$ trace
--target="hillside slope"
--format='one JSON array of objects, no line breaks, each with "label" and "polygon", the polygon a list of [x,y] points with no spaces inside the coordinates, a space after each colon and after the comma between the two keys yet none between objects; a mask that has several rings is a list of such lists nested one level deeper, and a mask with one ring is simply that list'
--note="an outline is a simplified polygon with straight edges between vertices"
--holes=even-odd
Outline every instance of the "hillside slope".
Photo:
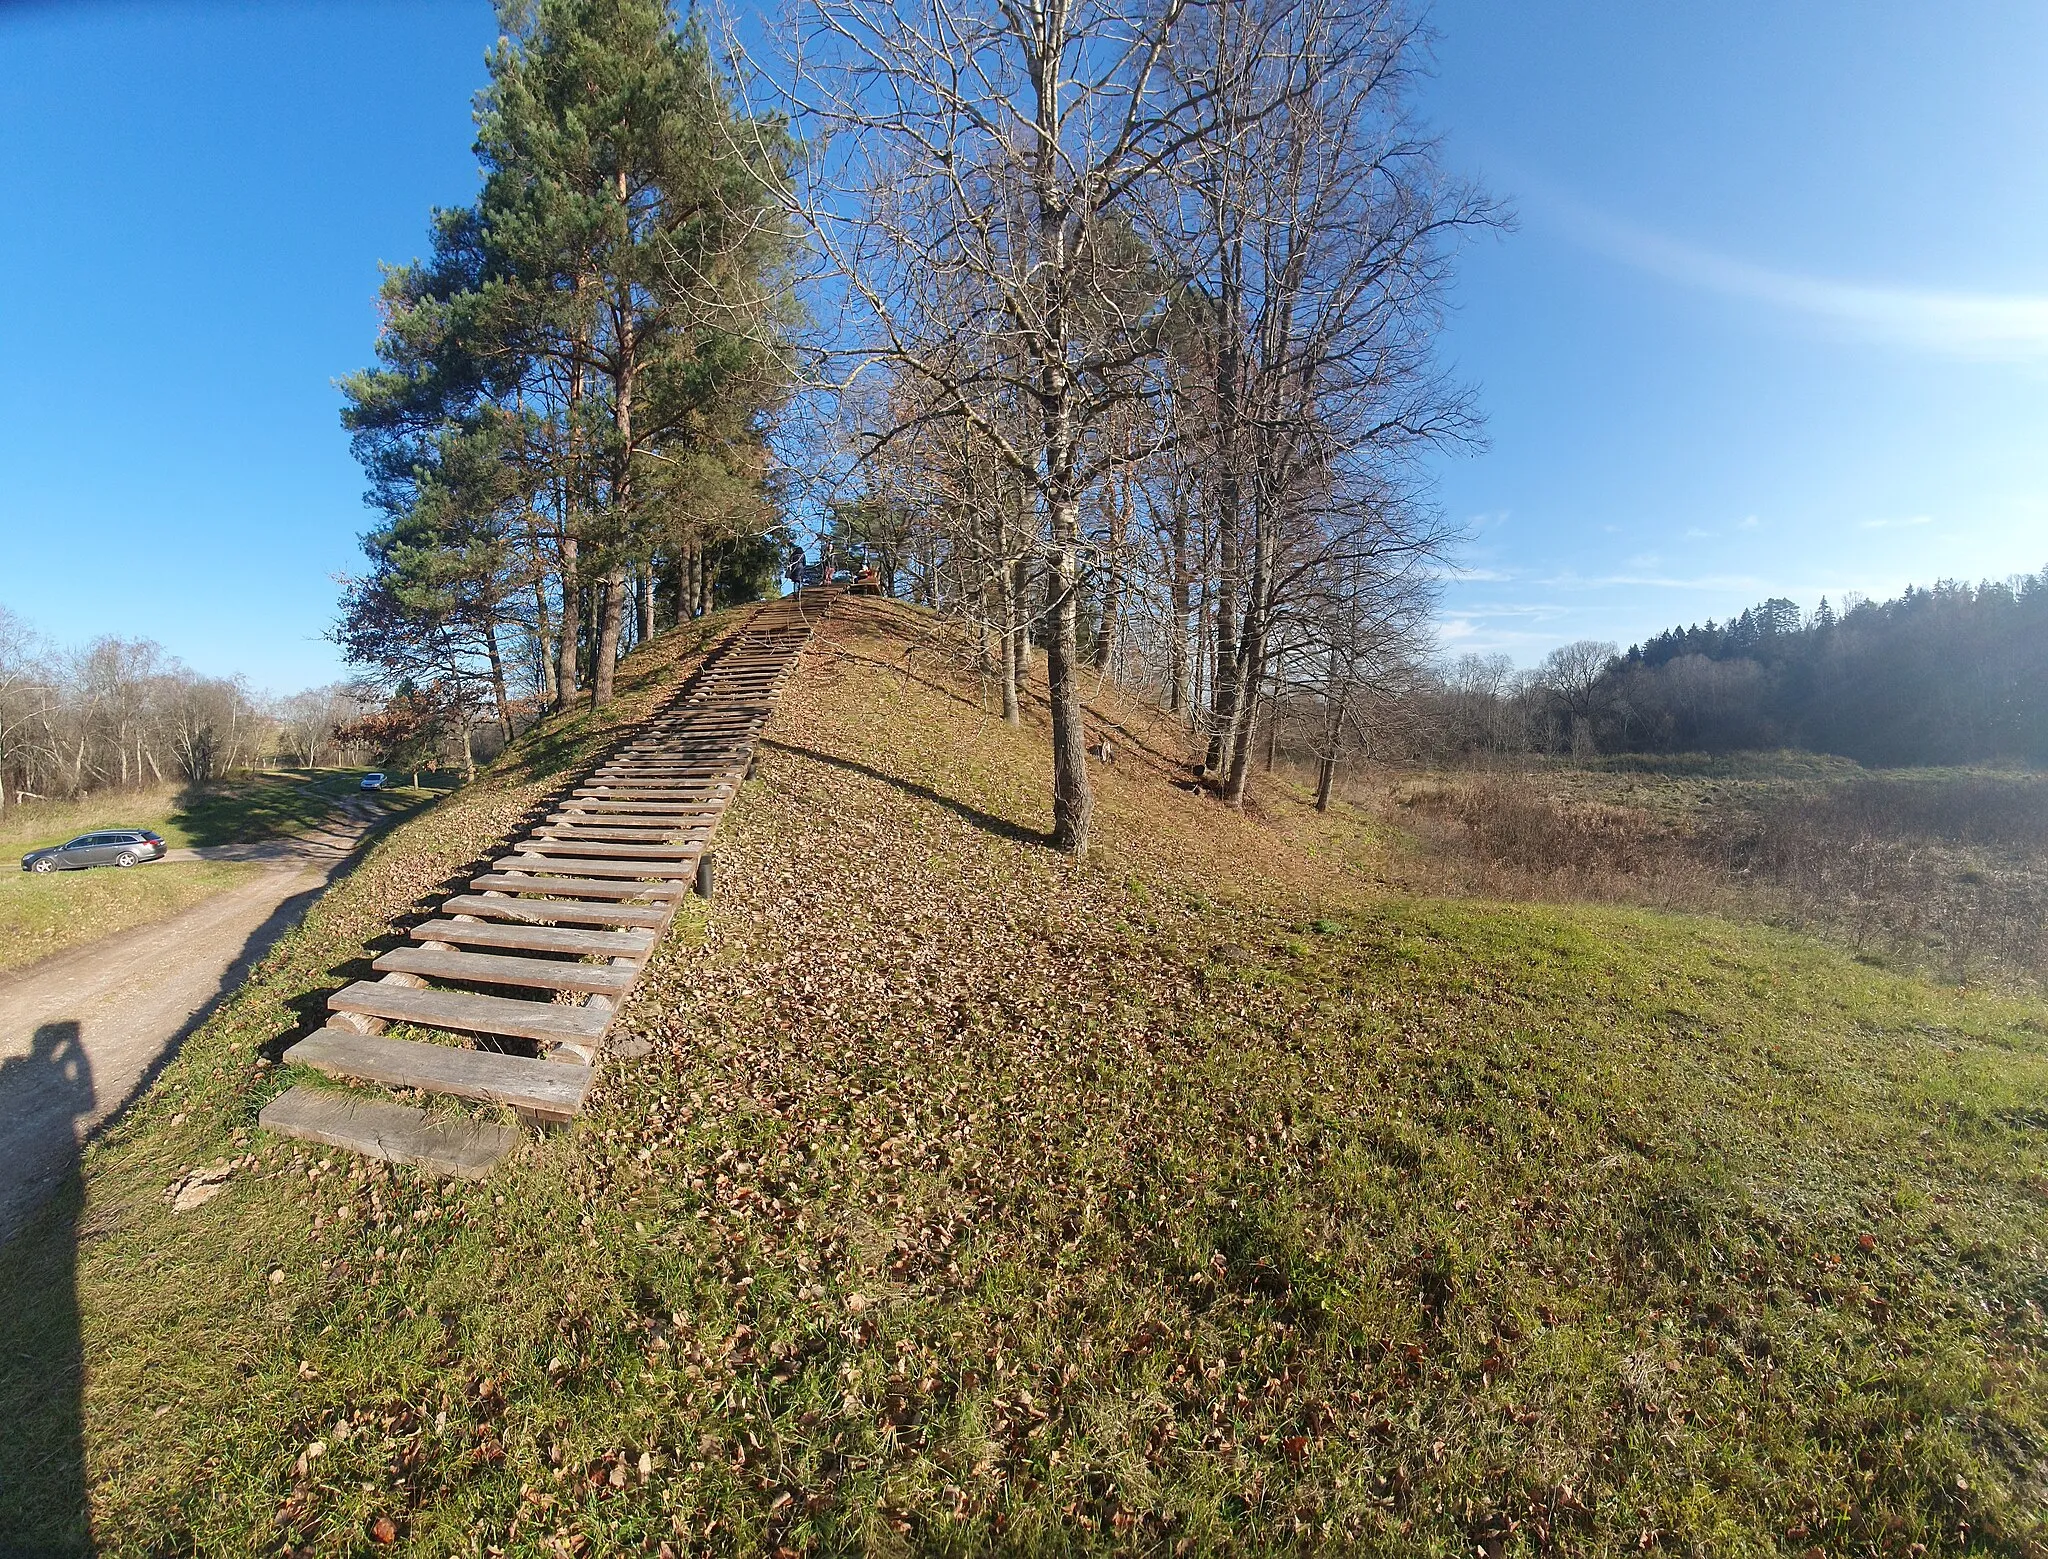
[{"label": "hillside slope", "polygon": [[[2048,1540],[2041,1244],[2048,1193],[2048,1012],[1899,979],[1803,940],[1700,918],[1395,898],[1374,882],[1374,840],[1269,797],[1264,817],[1239,817],[1188,791],[1166,728],[1103,696],[1120,755],[1102,775],[1098,857],[1079,867],[1045,850],[1043,730],[1004,728],[925,615],[863,601],[834,614],[770,728],[760,776],[726,818],[712,911],[650,964],[592,1114],[469,1187],[339,1163],[201,1123],[197,1105],[248,1121],[275,1086],[254,1056],[290,1023],[292,954],[208,1028],[129,1124],[87,1159],[83,1202],[0,1255],[0,1424],[42,1411],[39,1431],[0,1428],[0,1455],[33,1475],[0,1488],[0,1528],[53,1534],[87,1498],[102,1551],[350,1549],[397,1537],[420,1553],[1157,1551],[2041,1553]],[[518,800],[497,775],[397,832],[314,928],[330,964]],[[226,1192],[184,1216],[162,1200],[182,1166],[241,1151]],[[61,1342],[67,1303],[82,1341],[83,1401],[30,1356]],[[66,1399],[84,1450],[59,1456]]]}]

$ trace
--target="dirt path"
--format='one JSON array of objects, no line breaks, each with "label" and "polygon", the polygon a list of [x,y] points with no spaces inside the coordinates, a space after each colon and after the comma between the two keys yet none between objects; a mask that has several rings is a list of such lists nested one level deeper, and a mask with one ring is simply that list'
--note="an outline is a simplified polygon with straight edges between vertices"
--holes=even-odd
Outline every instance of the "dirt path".
[{"label": "dirt path", "polygon": [[171,852],[170,858],[252,861],[271,867],[249,882],[214,896],[167,920],[124,931],[0,977],[0,1240],[4,1240],[72,1169],[85,1137],[144,1088],[185,1037],[245,978],[249,968],[320,893],[383,813],[360,805],[330,827],[297,839]]}]

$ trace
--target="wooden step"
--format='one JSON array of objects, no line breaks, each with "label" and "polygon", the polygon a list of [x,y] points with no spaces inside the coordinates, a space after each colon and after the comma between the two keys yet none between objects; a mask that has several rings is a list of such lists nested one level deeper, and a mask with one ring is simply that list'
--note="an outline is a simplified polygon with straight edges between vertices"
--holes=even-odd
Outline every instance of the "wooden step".
[{"label": "wooden step", "polygon": [[371,967],[380,972],[403,972],[436,979],[621,996],[630,988],[637,974],[637,966],[604,965],[535,958],[446,951],[406,946],[382,954]]},{"label": "wooden step", "polygon": [[273,1099],[259,1114],[259,1126],[281,1135],[461,1179],[482,1178],[523,1136],[517,1127],[491,1122],[463,1120],[433,1120],[424,1109],[391,1100],[298,1085]]},{"label": "wooden step", "polygon": [[691,786],[669,783],[591,785],[577,788],[567,800],[576,801],[588,800],[637,802],[654,801],[680,802],[699,801],[736,789],[744,773],[744,764],[730,770],[728,781],[718,786]]},{"label": "wooden step", "polygon": [[577,1114],[594,1080],[593,1069],[581,1064],[533,1059],[323,1028],[286,1051],[283,1059],[335,1076],[500,1104],[545,1120],[567,1120]]},{"label": "wooden step", "polygon": [[536,853],[523,853],[498,859],[491,864],[497,872],[523,873],[539,878],[579,877],[624,882],[648,882],[642,890],[664,896],[657,890],[694,878],[695,859],[656,862],[620,861],[577,856],[560,856]]},{"label": "wooden step", "polygon": [[328,998],[329,1009],[458,1032],[530,1039],[589,1043],[601,1038],[610,1020],[611,1009],[427,989],[380,981],[356,981]]},{"label": "wooden step", "polygon": [[433,919],[412,928],[410,935],[418,941],[454,943],[585,956],[644,958],[652,951],[655,938],[645,930],[597,931],[486,922]]},{"label": "wooden step", "polygon": [[590,813],[566,810],[551,814],[546,821],[551,830],[568,827],[597,829],[666,829],[672,834],[708,826],[716,821],[723,807],[682,810],[673,814],[621,812]]},{"label": "wooden step", "polygon": [[605,859],[641,863],[671,863],[693,859],[702,853],[700,844],[686,842],[672,844],[652,843],[617,843],[598,840],[559,840],[535,834],[515,844],[514,849],[527,853],[553,856],[572,855],[590,859]]},{"label": "wooden step", "polygon": [[670,800],[628,797],[590,797],[568,798],[556,805],[592,816],[638,812],[664,817],[703,815],[717,811],[729,802],[734,788],[722,785]]},{"label": "wooden step", "polygon": [[[671,904],[640,905],[627,903],[611,904],[492,896],[481,892],[451,896],[439,906],[446,915],[470,914],[528,923],[558,922],[567,924],[660,929],[667,925],[674,911]],[[523,883],[510,891],[530,891]]]},{"label": "wooden step", "polygon": [[515,857],[509,871],[483,874],[471,880],[470,886],[480,892],[556,895],[565,900],[594,899],[626,901],[641,900],[668,906],[686,895],[694,878],[694,870],[686,877],[650,882],[628,877],[547,876],[531,869],[537,858]]},{"label": "wooden step", "polygon": [[[572,793],[572,799],[615,800],[638,802],[651,801],[688,801],[701,798],[705,793],[702,789],[692,789],[669,785],[617,785],[611,786],[579,788]],[[735,785],[744,773],[743,765],[730,771]]]},{"label": "wooden step", "polygon": [[562,840],[582,839],[623,843],[673,843],[706,837],[715,829],[716,818],[663,820],[658,818],[637,822],[621,822],[608,819],[593,820],[572,815],[558,820],[550,818],[543,828],[536,829],[534,837]]}]

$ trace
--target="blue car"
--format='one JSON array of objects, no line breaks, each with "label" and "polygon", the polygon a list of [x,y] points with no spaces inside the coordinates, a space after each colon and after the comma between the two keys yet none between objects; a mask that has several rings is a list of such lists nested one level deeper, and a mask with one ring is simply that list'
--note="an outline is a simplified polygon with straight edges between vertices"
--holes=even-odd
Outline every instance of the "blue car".
[{"label": "blue car", "polygon": [[111,830],[87,834],[59,846],[28,852],[22,859],[22,870],[43,873],[108,865],[131,867],[146,861],[161,859],[168,851],[161,836],[149,830]]},{"label": "blue car", "polygon": [[360,789],[366,791],[381,790],[386,785],[386,776],[380,772],[371,772],[364,775],[360,783]]}]

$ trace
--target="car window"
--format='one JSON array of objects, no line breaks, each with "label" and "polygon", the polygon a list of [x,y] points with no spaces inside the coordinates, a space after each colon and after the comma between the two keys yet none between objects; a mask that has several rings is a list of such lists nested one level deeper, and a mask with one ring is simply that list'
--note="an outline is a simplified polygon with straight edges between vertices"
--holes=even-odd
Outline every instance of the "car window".
[{"label": "car window", "polygon": [[59,848],[65,849],[80,848],[98,843],[97,835],[78,836]]}]

